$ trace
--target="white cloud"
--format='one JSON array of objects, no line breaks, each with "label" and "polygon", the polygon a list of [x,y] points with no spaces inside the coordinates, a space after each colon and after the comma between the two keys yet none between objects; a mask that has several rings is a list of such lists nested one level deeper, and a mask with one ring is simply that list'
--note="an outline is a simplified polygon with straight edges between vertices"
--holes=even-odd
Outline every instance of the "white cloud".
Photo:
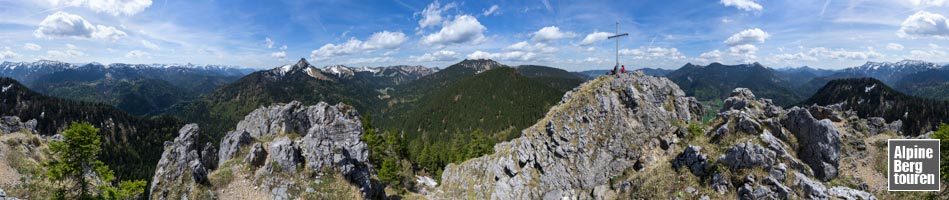
[{"label": "white cloud", "polygon": [[517,51],[502,53],[492,53],[480,51],[475,51],[467,56],[468,59],[487,59],[507,61],[532,61],[537,59],[540,57],[536,53],[530,52]]},{"label": "white cloud", "polygon": [[642,47],[642,46],[636,49],[620,49],[619,52],[620,55],[630,56],[634,59],[640,60],[647,59],[683,59],[686,57],[675,48],[649,47]]},{"label": "white cloud", "polygon": [[589,34],[581,41],[580,41],[579,45],[588,45],[602,41],[607,40],[608,37],[612,35],[611,33],[603,32],[594,32]]},{"label": "white cloud", "polygon": [[532,40],[538,42],[544,42],[544,43],[562,39],[576,37],[577,35],[571,32],[561,32],[559,27],[553,26],[548,26],[540,29],[532,34],[533,36]]},{"label": "white cloud", "polygon": [[265,45],[268,49],[273,47],[275,43],[271,38],[267,37],[265,37],[264,45],[265,43]]},{"label": "white cloud", "polygon": [[525,41],[521,41],[521,42],[516,43],[509,46],[504,49],[506,50],[511,51],[515,51],[536,52],[549,53],[557,51],[557,47],[551,47],[544,43],[536,43],[532,45]]},{"label": "white cloud", "polygon": [[96,12],[110,14],[114,16],[124,15],[129,16],[136,14],[143,11],[153,4],[151,0],[50,0],[50,3],[54,6],[59,6],[86,7]]},{"label": "white cloud", "polygon": [[40,22],[39,26],[34,32],[34,36],[41,38],[64,37],[84,38],[103,39],[107,39],[115,41],[128,35],[126,33],[114,27],[101,25],[94,25],[79,16],[60,11],[46,17],[45,19]]},{"label": "white cloud", "polygon": [[160,50],[160,47],[153,43],[149,41],[145,40],[141,40],[141,44],[145,47],[154,50]]},{"label": "white cloud", "polygon": [[942,57],[947,56],[947,52],[940,50],[933,49],[928,51],[918,50],[913,50],[910,52],[910,56],[915,59],[933,59],[933,57]]},{"label": "white cloud", "polygon": [[280,51],[284,51],[287,50],[288,47],[285,45],[284,45],[278,49],[282,50]]},{"label": "white cloud", "polygon": [[501,13],[498,11],[499,7],[496,3],[495,5],[493,5],[489,8],[485,10],[483,10],[483,16],[498,15]]},{"label": "white cloud", "polygon": [[401,32],[395,32],[383,31],[374,33],[363,45],[363,49],[390,49],[395,48],[401,45],[407,38],[405,34]]},{"label": "white cloud", "polygon": [[901,27],[897,33],[898,37],[931,36],[939,38],[944,38],[949,37],[949,24],[944,16],[939,14],[926,12],[927,11],[920,11],[908,17],[901,25]]},{"label": "white cloud", "polygon": [[11,51],[9,47],[5,47],[4,50],[0,51],[0,59],[6,59],[17,58],[21,56],[21,55]]},{"label": "white cloud", "polygon": [[419,30],[423,29],[427,27],[434,27],[442,24],[444,18],[441,13],[457,6],[455,3],[451,3],[447,4],[442,8],[437,0],[428,5],[423,11],[419,13],[415,13],[415,15],[421,15],[422,19],[418,22],[419,24]]},{"label": "white cloud", "polygon": [[453,51],[443,50],[441,50],[436,52],[430,53],[426,53],[420,56],[410,56],[409,59],[411,61],[418,62],[422,62],[445,61],[453,61],[458,59],[459,54]]},{"label": "white cloud", "polygon": [[47,57],[59,59],[70,58],[83,56],[86,54],[85,53],[75,48],[69,48],[66,50],[51,50],[47,51]]},{"label": "white cloud", "polygon": [[41,50],[43,48],[39,45],[34,43],[25,43],[23,47],[25,49],[35,51]]},{"label": "white cloud", "polygon": [[427,35],[422,38],[420,42],[425,45],[432,46],[441,46],[450,44],[479,43],[485,39],[484,32],[486,29],[475,17],[468,15],[455,16],[454,20],[445,23],[439,32]]},{"label": "white cloud", "polygon": [[888,43],[886,48],[891,50],[895,50],[899,51],[904,49],[904,46],[900,44],[896,43]]},{"label": "white cloud", "polygon": [[362,63],[379,63],[390,62],[394,61],[394,59],[390,57],[374,57],[370,58],[357,58],[351,59],[345,63],[355,64]]},{"label": "white cloud", "polygon": [[947,5],[944,3],[948,2],[945,0],[910,0],[911,3],[916,6],[921,6],[919,5],[926,6],[938,6]]},{"label": "white cloud", "polygon": [[791,54],[779,54],[774,56],[775,59],[781,61],[817,61],[817,58],[814,57],[810,55],[801,52],[797,53]]},{"label": "white cloud", "polygon": [[314,60],[326,60],[332,57],[338,56],[347,55],[354,53],[361,49],[362,41],[358,40],[354,38],[352,38],[345,43],[341,44],[326,44],[318,49],[312,51],[310,57]]},{"label": "white cloud", "polygon": [[723,42],[729,46],[734,46],[750,44],[755,43],[763,43],[766,39],[770,37],[770,34],[758,28],[753,28],[755,29],[750,29],[744,30],[731,36]]},{"label": "white cloud", "polygon": [[699,57],[698,57],[700,61],[705,62],[721,62],[722,58],[722,52],[716,49],[716,50],[711,51],[702,53]]},{"label": "white cloud", "polygon": [[[355,38],[351,38],[346,42],[342,44],[326,44],[318,49],[311,51],[311,59],[320,61],[330,59],[328,58],[339,56],[348,55],[364,51],[370,52],[377,49],[393,49],[399,47],[406,39],[405,33],[384,31],[374,33],[369,39],[368,41],[364,42]],[[284,45],[281,49],[285,49]]]},{"label": "white cloud", "polygon": [[763,10],[763,7],[754,0],[722,0],[719,2],[725,6],[732,6],[745,11],[759,11]]},{"label": "white cloud", "polygon": [[747,63],[753,62],[757,59],[756,55],[755,55],[758,49],[757,47],[751,44],[740,44],[742,45],[737,45],[729,47],[729,51],[731,55],[736,57],[738,62]]},{"label": "white cloud", "polygon": [[286,58],[286,52],[284,51],[280,51],[278,52],[272,52],[270,56],[276,58],[281,59],[281,60]]},{"label": "white cloud", "polygon": [[830,49],[823,47],[818,47],[816,48],[812,48],[808,51],[808,55],[815,57],[821,57],[831,59],[839,59],[856,60],[865,60],[872,59],[881,58],[884,56],[876,51],[872,48],[868,48],[867,51],[849,51],[842,49]]},{"label": "white cloud", "polygon": [[124,56],[127,58],[150,58],[150,54],[149,53],[138,50],[131,50]]}]

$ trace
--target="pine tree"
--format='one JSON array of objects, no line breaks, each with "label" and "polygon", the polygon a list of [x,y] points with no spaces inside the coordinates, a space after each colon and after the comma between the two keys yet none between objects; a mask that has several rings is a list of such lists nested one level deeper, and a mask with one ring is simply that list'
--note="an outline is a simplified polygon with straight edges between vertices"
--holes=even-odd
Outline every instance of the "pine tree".
[{"label": "pine tree", "polygon": [[[132,199],[144,192],[145,181],[141,180],[120,182],[119,188],[112,187],[110,183],[115,179],[114,174],[102,161],[98,160],[98,156],[101,150],[101,141],[99,135],[99,129],[86,122],[73,122],[66,131],[62,133],[63,141],[54,141],[50,143],[50,151],[54,158],[47,163],[47,173],[51,182],[65,184],[59,192],[61,198],[72,199],[93,199],[97,197],[89,193],[97,179],[104,183],[96,186],[102,198],[111,199]],[[79,194],[66,194],[73,191]],[[96,175],[88,178],[86,174]]]}]

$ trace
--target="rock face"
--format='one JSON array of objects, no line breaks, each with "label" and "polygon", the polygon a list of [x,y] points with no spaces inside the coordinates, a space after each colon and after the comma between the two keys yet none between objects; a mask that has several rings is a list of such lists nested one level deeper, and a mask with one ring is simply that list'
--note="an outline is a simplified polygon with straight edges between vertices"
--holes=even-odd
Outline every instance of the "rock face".
[{"label": "rock face", "polygon": [[31,130],[35,130],[37,122],[34,118],[25,122],[21,122],[19,117],[13,116],[4,116],[0,118],[0,133],[10,133],[19,131],[25,129]]},{"label": "rock face", "polygon": [[771,150],[750,142],[742,143],[728,148],[724,154],[719,158],[719,162],[723,163],[735,170],[757,167],[762,167],[769,168],[776,162],[776,153]]},{"label": "rock face", "polygon": [[[189,124],[182,127],[179,131],[179,136],[172,141],[165,142],[165,149],[159,162],[152,180],[152,184],[149,190],[151,195],[150,199],[164,199],[180,197],[182,193],[186,194],[198,183],[207,183],[207,171],[201,163],[201,159],[198,154],[199,149],[197,145],[198,135],[198,124]],[[189,191],[178,191],[173,189],[176,188],[185,188]]]},{"label": "rock face", "polygon": [[[379,184],[370,179],[374,173],[371,169],[368,159],[368,147],[360,138],[362,134],[362,126],[357,113],[352,107],[343,104],[331,105],[322,102],[311,106],[304,106],[299,102],[293,102],[259,108],[248,115],[240,122],[235,130],[228,132],[222,140],[217,151],[210,143],[200,147],[196,144],[198,125],[190,124],[181,129],[178,138],[171,142],[166,142],[165,150],[154,177],[151,192],[151,199],[177,199],[188,196],[196,184],[210,184],[209,175],[225,168],[227,173],[243,173],[233,175],[247,180],[257,192],[269,193],[273,199],[291,199],[300,198],[304,191],[313,191],[312,185],[317,185],[324,176],[332,176],[339,174],[356,187],[364,198],[373,199],[381,197],[383,189]],[[227,184],[214,186],[225,189]],[[215,195],[216,191],[208,191],[210,195]],[[216,192],[240,192],[224,190]]]},{"label": "rock face", "polygon": [[665,153],[658,143],[664,138],[675,137],[678,127],[668,126],[674,122],[700,120],[702,109],[694,98],[686,97],[677,85],[667,79],[648,76],[638,72],[602,77],[586,83],[566,94],[559,104],[550,109],[547,116],[534,125],[522,131],[521,137],[508,142],[497,144],[493,154],[469,160],[459,165],[449,164],[442,175],[441,186],[432,194],[433,198],[446,199],[465,197],[476,199],[534,199],[595,198],[590,195],[603,194],[594,188],[609,188],[609,179],[629,169],[640,169],[659,162],[670,162],[656,160]]},{"label": "rock face", "polygon": [[[251,165],[263,167],[269,173],[278,173],[275,169],[279,167],[279,173],[288,173],[315,174],[317,179],[324,174],[341,173],[347,180],[360,188],[360,192],[367,198],[377,197],[383,189],[370,180],[372,173],[368,159],[368,146],[359,138],[362,134],[362,125],[355,110],[351,107],[343,104],[331,105],[322,102],[311,106],[303,106],[300,102],[294,101],[289,103],[259,108],[249,114],[239,123],[234,131],[229,131],[220,144],[219,164],[234,158],[240,151],[241,146],[248,145],[256,139],[277,138],[270,142],[253,144],[248,157]],[[264,181],[265,186],[277,188],[285,188],[292,183],[277,181]],[[274,189],[275,198],[283,198],[286,193],[283,189]],[[287,135],[302,136],[291,140]],[[257,173],[257,177],[266,177],[266,174]]]},{"label": "rock face", "polygon": [[814,170],[816,177],[824,181],[827,181],[837,176],[837,168],[839,164],[841,143],[840,135],[837,129],[829,119],[819,120],[815,119],[807,109],[796,107],[790,109],[785,117],[781,122],[788,130],[798,138],[798,144],[802,145],[798,152],[798,157],[800,158]]}]

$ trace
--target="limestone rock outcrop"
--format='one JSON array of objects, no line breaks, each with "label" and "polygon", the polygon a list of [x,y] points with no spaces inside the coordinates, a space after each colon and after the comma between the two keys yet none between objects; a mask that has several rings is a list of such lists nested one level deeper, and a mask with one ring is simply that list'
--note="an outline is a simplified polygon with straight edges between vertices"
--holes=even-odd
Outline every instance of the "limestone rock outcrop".
[{"label": "limestone rock outcrop", "polygon": [[[180,198],[181,194],[185,194],[190,192],[196,184],[203,183],[207,183],[207,171],[202,164],[198,152],[199,148],[197,144],[198,136],[198,124],[189,124],[182,127],[179,131],[179,135],[172,141],[165,141],[165,149],[158,164],[149,189],[151,195],[150,199],[175,199]],[[187,191],[182,191],[178,189],[184,189]]]},{"label": "limestone rock outcrop", "polygon": [[469,160],[463,163],[448,165],[442,175],[440,187],[431,195],[435,198],[449,198],[468,197],[476,199],[535,199],[596,198],[596,188],[609,188],[609,179],[629,169],[641,169],[646,166],[665,161],[658,160],[667,154],[660,146],[661,138],[675,137],[678,127],[668,126],[674,122],[685,122],[699,120],[703,109],[693,97],[686,97],[676,84],[667,79],[647,76],[637,72],[602,77],[584,84],[566,94],[559,104],[550,109],[545,118],[523,131],[520,138],[495,145],[493,154]]}]

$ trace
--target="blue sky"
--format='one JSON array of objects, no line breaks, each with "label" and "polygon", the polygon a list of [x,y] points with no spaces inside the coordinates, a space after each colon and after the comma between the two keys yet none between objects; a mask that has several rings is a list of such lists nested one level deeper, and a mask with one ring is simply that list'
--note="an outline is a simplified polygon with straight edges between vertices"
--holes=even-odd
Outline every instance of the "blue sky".
[{"label": "blue sky", "polygon": [[803,66],[835,69],[856,66],[868,61],[897,61],[905,59],[917,59],[935,62],[949,62],[949,25],[946,21],[949,11],[948,0],[905,0],[883,1],[804,0],[790,1],[755,0],[601,1],[526,0],[522,1],[432,1],[385,0],[371,1],[307,1],[285,0],[262,1],[86,0],[0,0],[0,59],[7,61],[31,61],[49,59],[71,62],[132,63],[183,63],[235,65],[254,68],[270,68],[306,58],[315,65],[384,66],[404,64],[444,67],[466,58],[490,58],[509,65],[537,64],[563,68],[571,71],[610,68],[614,62],[614,41],[604,39],[615,31],[615,23],[619,22],[620,32],[628,32],[631,36],[620,38],[620,63],[632,68],[652,67],[677,68],[687,63],[706,64],[713,61],[729,64],[759,62],[770,67]]}]

